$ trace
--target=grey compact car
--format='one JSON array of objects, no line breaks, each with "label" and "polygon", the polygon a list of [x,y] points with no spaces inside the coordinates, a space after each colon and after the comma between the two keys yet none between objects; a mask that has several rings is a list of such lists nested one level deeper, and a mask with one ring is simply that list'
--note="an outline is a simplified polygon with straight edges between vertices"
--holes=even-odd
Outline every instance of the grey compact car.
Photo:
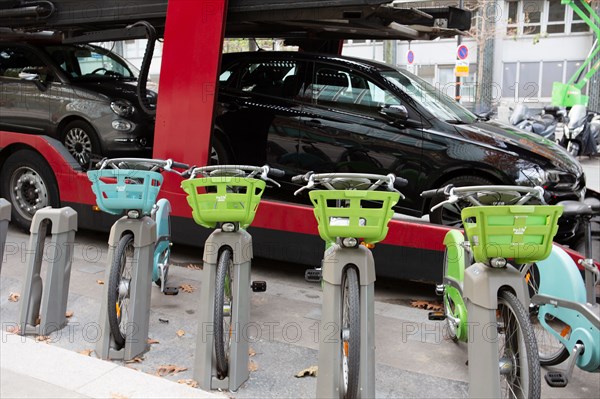
[{"label": "grey compact car", "polygon": [[[141,156],[150,154],[154,127],[154,117],[141,109],[136,93],[137,69],[109,50],[89,44],[64,44],[50,41],[12,42],[0,41],[0,130],[49,135],[61,141],[80,164],[87,165],[93,155],[108,156],[130,155]],[[156,103],[156,92],[149,91],[149,102],[153,108]]]}]

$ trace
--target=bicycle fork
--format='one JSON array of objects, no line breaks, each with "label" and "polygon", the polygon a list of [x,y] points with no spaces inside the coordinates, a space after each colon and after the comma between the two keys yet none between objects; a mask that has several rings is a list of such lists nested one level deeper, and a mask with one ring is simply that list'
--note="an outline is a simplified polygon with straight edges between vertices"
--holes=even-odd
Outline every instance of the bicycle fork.
[{"label": "bicycle fork", "polygon": [[331,247],[326,251],[322,269],[323,295],[321,321],[319,329],[319,345],[317,387],[317,397],[342,397],[344,381],[342,366],[343,359],[342,355],[344,335],[342,327],[342,278],[344,270],[343,265],[352,265],[358,271],[360,290],[360,363],[358,392],[360,398],[375,398],[375,342],[374,319],[374,295],[375,267],[371,250],[361,245],[357,248],[344,248],[336,244]]}]

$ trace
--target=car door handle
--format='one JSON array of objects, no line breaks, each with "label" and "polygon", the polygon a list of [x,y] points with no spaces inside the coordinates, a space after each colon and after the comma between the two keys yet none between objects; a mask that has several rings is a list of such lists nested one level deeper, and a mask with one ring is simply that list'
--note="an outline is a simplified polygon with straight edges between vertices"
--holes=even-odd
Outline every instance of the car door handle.
[{"label": "car door handle", "polygon": [[322,125],[321,121],[320,121],[316,119],[312,119],[307,121],[306,120],[306,125],[316,127],[320,127]]}]

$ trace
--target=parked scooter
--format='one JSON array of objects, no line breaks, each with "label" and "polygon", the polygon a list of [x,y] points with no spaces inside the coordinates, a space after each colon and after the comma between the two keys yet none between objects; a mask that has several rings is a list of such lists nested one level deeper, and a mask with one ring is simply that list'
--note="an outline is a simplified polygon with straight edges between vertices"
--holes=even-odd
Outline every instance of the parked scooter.
[{"label": "parked scooter", "polygon": [[550,140],[555,140],[555,131],[557,124],[563,120],[566,112],[556,107],[544,107],[544,113],[538,116],[530,116],[528,106],[520,102],[514,109],[509,119],[511,124],[523,130],[535,133],[544,137]]},{"label": "parked scooter", "polygon": [[583,105],[574,105],[569,112],[568,117],[568,123],[564,124],[556,130],[556,140],[561,146],[565,147],[570,154],[576,157],[582,155],[594,156],[600,152],[600,115],[595,114],[587,111],[587,108]]}]

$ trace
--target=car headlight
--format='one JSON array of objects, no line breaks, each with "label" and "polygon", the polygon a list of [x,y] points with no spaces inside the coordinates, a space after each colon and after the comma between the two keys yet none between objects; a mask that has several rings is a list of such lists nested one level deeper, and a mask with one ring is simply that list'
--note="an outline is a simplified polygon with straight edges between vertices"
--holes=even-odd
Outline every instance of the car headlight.
[{"label": "car headlight", "polygon": [[111,102],[110,106],[113,112],[118,115],[122,117],[126,117],[131,115],[134,113],[135,109],[134,107],[129,101],[120,99],[121,100],[116,100]]},{"label": "car headlight", "polygon": [[546,189],[550,188],[563,190],[568,189],[573,189],[577,183],[576,177],[570,173],[563,172],[555,170],[544,170],[540,168],[529,168],[521,171],[521,173],[531,185],[537,186],[541,186]]},{"label": "car headlight", "polygon": [[521,173],[530,184],[536,186],[543,186],[549,183],[557,183],[560,179],[559,172],[551,170],[546,171],[540,168],[529,168],[521,170]]}]

